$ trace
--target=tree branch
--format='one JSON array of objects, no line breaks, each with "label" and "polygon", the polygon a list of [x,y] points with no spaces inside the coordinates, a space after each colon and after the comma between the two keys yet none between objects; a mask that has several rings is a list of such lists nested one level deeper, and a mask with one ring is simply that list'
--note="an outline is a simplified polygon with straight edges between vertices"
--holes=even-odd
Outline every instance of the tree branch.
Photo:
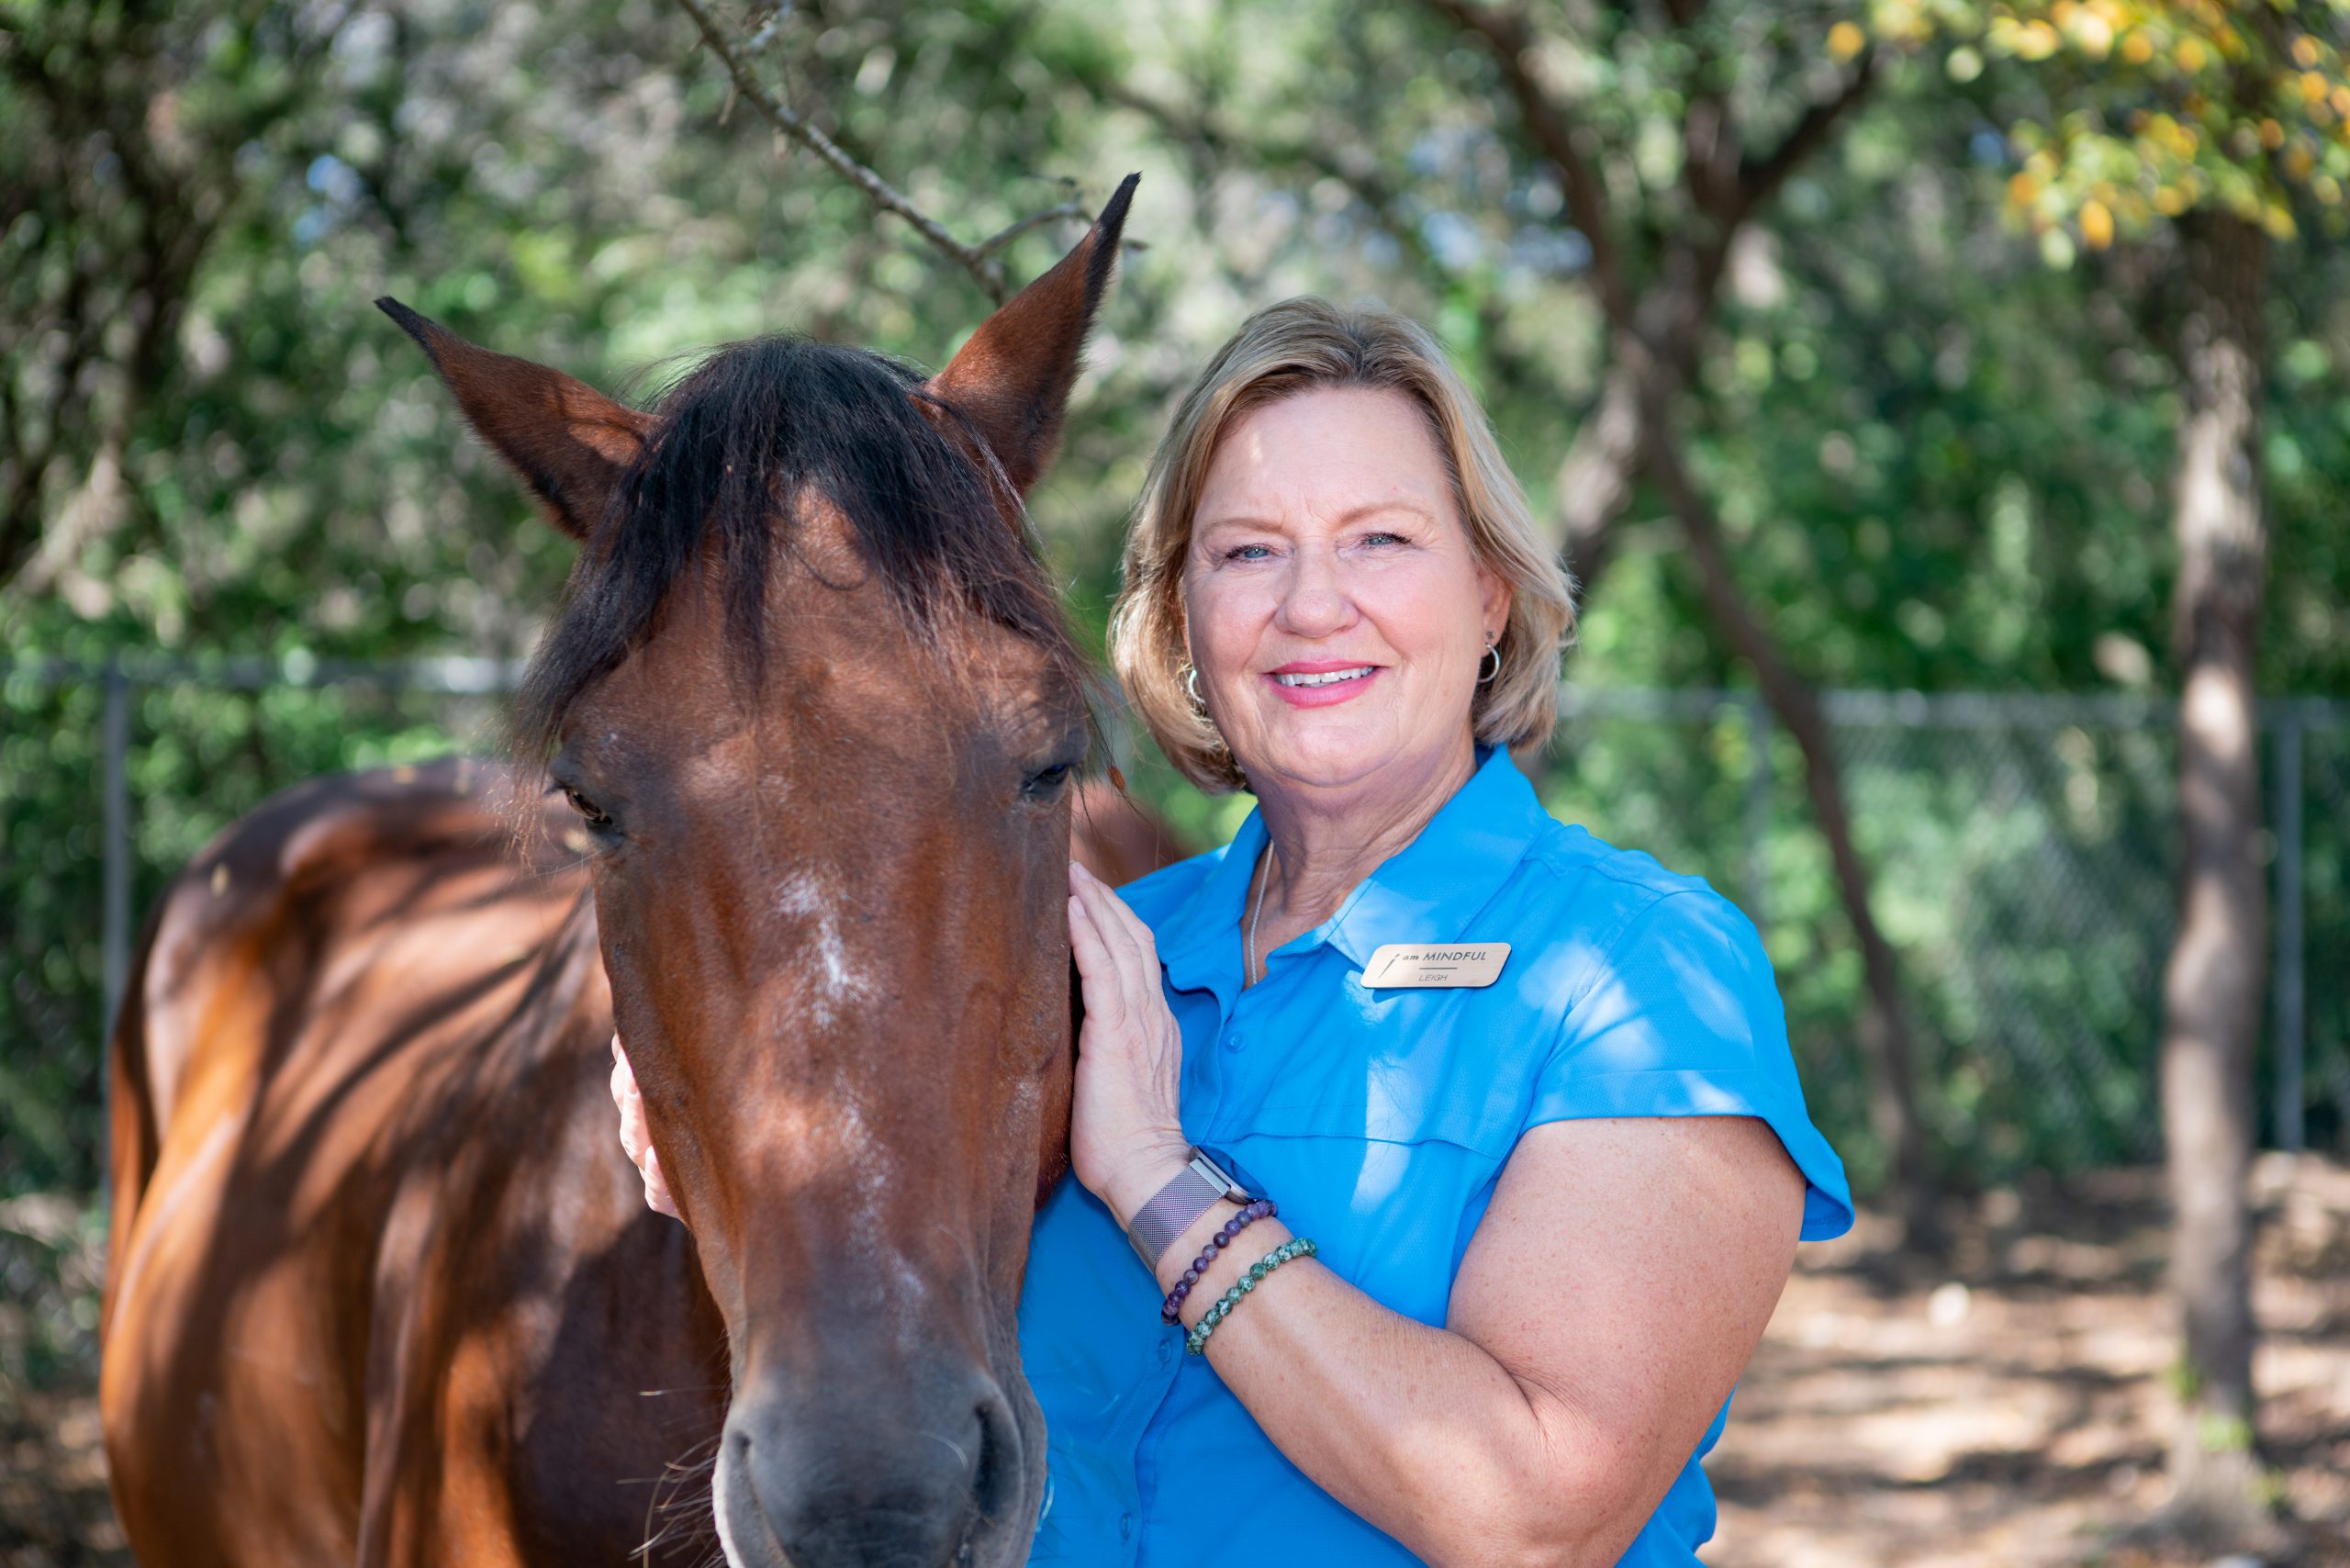
[{"label": "tree branch", "polygon": [[1075,199],[1032,214],[1011,224],[974,248],[974,253],[980,258],[990,257],[1022,234],[1049,222],[1066,218],[1084,218],[1089,216],[1087,208]]},{"label": "tree branch", "polygon": [[[1683,172],[1684,184],[1699,221],[1663,252],[1662,284],[1643,296],[1638,329],[1684,380],[1693,371],[1698,341],[1737,233],[1802,163],[1818,151],[1843,118],[1864,98],[1874,81],[1875,55],[1863,54],[1857,69],[1833,95],[1810,103],[1777,146],[1760,158],[1745,153],[1727,104],[1702,94],[1693,95],[1688,118],[1692,129]],[[1694,131],[1702,118],[1710,120],[1714,140],[1702,148]]]},{"label": "tree branch", "polygon": [[1833,96],[1810,104],[1777,147],[1761,157],[1742,160],[1736,185],[1737,201],[1730,217],[1733,226],[1771,198],[1795,169],[1817,150],[1841,118],[1868,95],[1875,78],[1876,56],[1873,50],[1861,55],[1855,72]]},{"label": "tree branch", "polygon": [[848,153],[818,127],[786,106],[766,89],[699,0],[676,0],[677,5],[693,20],[705,44],[727,69],[736,93],[782,133],[805,147],[865,194],[878,209],[901,217],[932,246],[964,268],[995,304],[1002,304],[1010,292],[995,252],[1019,234],[1061,216],[1084,216],[1084,210],[1072,201],[1023,219],[977,246],[965,245],[879,175]]},{"label": "tree branch", "polygon": [[1574,145],[1572,129],[1562,110],[1533,75],[1526,58],[1533,35],[1522,12],[1461,0],[1425,0],[1432,11],[1480,38],[1497,63],[1505,84],[1536,146],[1558,171],[1573,219],[1591,248],[1590,271],[1610,319],[1629,320],[1630,308],[1604,187],[1588,162]]},{"label": "tree branch", "polygon": [[1720,78],[1721,62],[1715,30],[1707,26],[1703,0],[1666,0],[1669,17],[1692,53],[1693,64],[1683,75],[1687,86],[1683,120],[1682,183],[1690,194],[1693,208],[1702,218],[1719,223],[1733,204],[1743,144],[1740,128]]}]

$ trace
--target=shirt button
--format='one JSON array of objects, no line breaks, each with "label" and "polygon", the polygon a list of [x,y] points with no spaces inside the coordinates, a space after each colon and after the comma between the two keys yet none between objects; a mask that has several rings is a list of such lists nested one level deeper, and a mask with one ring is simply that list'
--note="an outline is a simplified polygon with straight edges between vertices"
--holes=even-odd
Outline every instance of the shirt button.
[{"label": "shirt button", "polygon": [[1246,1042],[1246,1037],[1243,1032],[1236,1030],[1226,1036],[1225,1043],[1227,1049],[1235,1051],[1242,1050]]},{"label": "shirt button", "polygon": [[1134,1516],[1130,1513],[1123,1513],[1119,1518],[1118,1525],[1120,1539],[1125,1540],[1131,1539],[1134,1528]]},{"label": "shirt button", "polygon": [[1174,1353],[1174,1341],[1170,1338],[1162,1337],[1158,1343],[1158,1359],[1163,1365],[1172,1361]]}]

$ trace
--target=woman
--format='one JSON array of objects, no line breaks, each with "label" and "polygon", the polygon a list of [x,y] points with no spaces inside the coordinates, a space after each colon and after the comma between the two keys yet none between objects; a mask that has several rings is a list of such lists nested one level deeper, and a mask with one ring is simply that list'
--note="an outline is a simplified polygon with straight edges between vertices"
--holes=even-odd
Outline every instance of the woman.
[{"label": "woman", "polygon": [[1715,1514],[1700,1464],[1790,1271],[1796,1241],[1842,1234],[1852,1218],[1841,1164],[1807,1116],[1770,966],[1751,923],[1708,886],[1549,817],[1509,752],[1547,741],[1572,599],[1483,417],[1427,333],[1401,318],[1293,299],[1254,317],[1203,373],[1158,451],[1126,550],[1111,651],[1126,694],[1169,758],[1206,790],[1248,789],[1259,803],[1229,845],[1113,890],[1073,867],[1069,924],[1086,1005],[1073,1112],[1073,1171],[1037,1216],[1023,1303],[1023,1358],[1048,1422],[1051,1485],[1032,1562],[1083,1563],[1694,1563]]}]

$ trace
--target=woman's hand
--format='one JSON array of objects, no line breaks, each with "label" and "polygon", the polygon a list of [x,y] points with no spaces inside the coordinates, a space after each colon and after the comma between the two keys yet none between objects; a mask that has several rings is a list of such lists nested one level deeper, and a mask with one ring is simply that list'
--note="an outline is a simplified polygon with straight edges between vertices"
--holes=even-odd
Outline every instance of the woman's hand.
[{"label": "woman's hand", "polygon": [[624,1149],[642,1175],[647,1205],[661,1213],[679,1217],[660,1167],[658,1156],[651,1143],[642,1098],[617,1031],[612,1041],[614,1066],[610,1078],[610,1089],[621,1114],[621,1138]]},{"label": "woman's hand", "polygon": [[1189,1160],[1189,1146],[1180,1123],[1181,1035],[1165,1002],[1153,934],[1111,889],[1072,860],[1069,913],[1072,948],[1081,984],[1084,1010],[1075,1076],[1071,1140],[1072,1163],[1079,1182],[1106,1204],[1122,1225]]}]

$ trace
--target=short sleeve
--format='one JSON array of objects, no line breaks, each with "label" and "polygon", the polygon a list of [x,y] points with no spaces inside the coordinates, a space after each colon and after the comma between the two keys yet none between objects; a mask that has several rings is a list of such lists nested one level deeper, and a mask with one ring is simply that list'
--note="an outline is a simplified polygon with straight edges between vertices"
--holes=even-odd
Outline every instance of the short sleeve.
[{"label": "short sleeve", "polygon": [[1758,1116],[1772,1127],[1807,1182],[1800,1238],[1816,1241],[1844,1234],[1854,1218],[1842,1162],[1808,1116],[1789,1044],[1775,978],[1754,925],[1736,906],[1708,887],[1668,892],[1639,912],[1582,980],[1563,1016],[1561,1037],[1540,1069],[1527,1125],[1595,1116],[1740,1114]]}]

